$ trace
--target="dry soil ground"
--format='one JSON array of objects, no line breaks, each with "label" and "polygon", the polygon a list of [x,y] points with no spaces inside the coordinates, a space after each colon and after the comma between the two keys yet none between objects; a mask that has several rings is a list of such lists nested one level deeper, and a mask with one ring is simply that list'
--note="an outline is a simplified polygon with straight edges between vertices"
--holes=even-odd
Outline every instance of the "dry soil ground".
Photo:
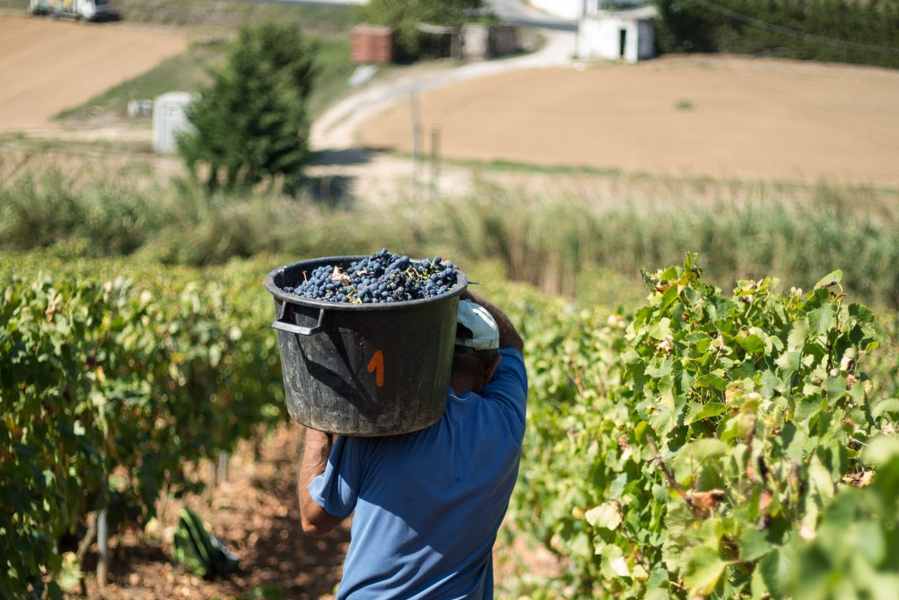
[{"label": "dry soil ground", "polygon": [[[423,94],[422,109],[424,128],[440,127],[444,155],[455,158],[502,159],[550,165],[586,165],[644,172],[702,174],[717,177],[814,180],[899,184],[899,72],[872,68],[728,57],[670,57],[630,66],[600,63],[583,69],[561,68],[522,71],[473,80]],[[397,104],[362,125],[358,133],[361,144],[411,151],[411,124],[408,102]]]},{"label": "dry soil ground", "polygon": [[[245,442],[231,459],[228,479],[199,496],[159,502],[159,520],[143,534],[129,533],[111,539],[112,555],[108,584],[100,591],[93,575],[97,559],[95,545],[85,561],[86,580],[89,598],[106,600],[235,599],[261,599],[263,590],[274,592],[266,597],[280,600],[309,599],[330,600],[341,575],[341,566],[349,541],[348,522],[323,538],[306,537],[300,530],[295,488],[297,461],[301,449],[302,427],[292,425],[282,427],[261,439],[257,449]],[[171,562],[171,539],[180,510],[186,503],[207,522],[211,531],[228,545],[241,560],[241,572],[231,578],[209,581],[193,576]],[[547,551],[529,547],[521,536],[498,544],[494,553],[498,598],[509,597],[501,589],[511,574],[524,571],[538,575],[558,574],[559,564]],[[212,486],[211,471],[203,478]],[[81,597],[74,593],[66,596],[71,600]]]},{"label": "dry soil ground", "polygon": [[[113,538],[109,582],[103,591],[98,590],[93,576],[87,577],[89,597],[107,600],[206,599],[253,598],[254,590],[277,589],[279,599],[328,599],[339,580],[341,565],[348,541],[348,530],[342,526],[324,538],[309,538],[301,532],[295,492],[296,458],[299,454],[301,431],[300,427],[285,427],[264,439],[257,450],[246,443],[232,458],[228,480],[202,495],[187,498],[186,502],[176,501],[160,502],[160,522],[142,539],[133,533]],[[171,536],[183,503],[194,509],[209,525],[212,531],[232,549],[241,561],[241,573],[228,579],[207,581],[191,575],[171,562]],[[96,554],[91,553],[86,562],[86,569],[92,571],[96,564]]]},{"label": "dry soil ground", "polygon": [[163,59],[183,51],[188,43],[187,34],[178,30],[118,24],[85,24],[45,19],[0,15],[0,130],[15,130],[52,127],[50,119],[61,110],[79,104],[117,83],[149,69]]}]

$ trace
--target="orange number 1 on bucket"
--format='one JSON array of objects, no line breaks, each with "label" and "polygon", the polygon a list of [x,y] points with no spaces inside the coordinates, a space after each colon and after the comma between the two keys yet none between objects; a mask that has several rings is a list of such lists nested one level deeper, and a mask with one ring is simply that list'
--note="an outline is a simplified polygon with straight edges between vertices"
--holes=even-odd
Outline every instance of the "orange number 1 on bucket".
[{"label": "orange number 1 on bucket", "polygon": [[383,387],[384,383],[384,359],[382,350],[378,350],[374,354],[367,367],[369,373],[374,372],[376,373],[376,384],[378,388]]}]

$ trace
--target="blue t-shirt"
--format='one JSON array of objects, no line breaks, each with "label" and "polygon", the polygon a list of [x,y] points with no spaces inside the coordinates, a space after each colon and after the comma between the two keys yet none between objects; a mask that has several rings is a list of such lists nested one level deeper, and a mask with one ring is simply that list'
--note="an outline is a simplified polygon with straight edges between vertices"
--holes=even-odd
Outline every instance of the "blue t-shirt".
[{"label": "blue t-shirt", "polygon": [[477,394],[470,392],[460,396],[450,391],[445,412],[441,420],[424,430],[406,435],[382,438],[336,438],[324,472],[312,480],[308,488],[312,498],[328,513],[341,519],[353,513],[351,540],[337,599],[490,599],[493,594],[492,548],[516,480],[525,425],[527,379],[522,354],[513,348],[500,349],[501,361],[491,381]]}]

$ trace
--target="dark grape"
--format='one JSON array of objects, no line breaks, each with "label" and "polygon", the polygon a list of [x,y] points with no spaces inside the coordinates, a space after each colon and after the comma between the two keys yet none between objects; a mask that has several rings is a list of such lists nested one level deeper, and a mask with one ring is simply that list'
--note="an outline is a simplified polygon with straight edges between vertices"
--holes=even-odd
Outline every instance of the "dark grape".
[{"label": "dark grape", "polygon": [[460,272],[454,264],[439,257],[427,259],[412,259],[407,256],[397,255],[383,249],[377,253],[360,259],[343,268],[335,265],[325,265],[303,274],[305,278],[298,286],[284,288],[286,292],[307,298],[334,303],[390,303],[431,298],[447,293],[458,283]]}]

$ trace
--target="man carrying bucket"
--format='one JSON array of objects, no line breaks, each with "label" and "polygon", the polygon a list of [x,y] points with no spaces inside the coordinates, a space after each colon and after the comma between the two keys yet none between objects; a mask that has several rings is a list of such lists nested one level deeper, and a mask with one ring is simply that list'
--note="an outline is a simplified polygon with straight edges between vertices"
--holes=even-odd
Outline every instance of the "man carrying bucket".
[{"label": "man carrying bucket", "polygon": [[516,480],[525,425],[527,379],[523,358],[523,341],[507,317],[496,307],[466,292],[459,304],[456,345],[446,411],[440,420],[429,428],[411,434],[381,438],[349,438],[307,429],[298,487],[303,531],[311,535],[324,535],[353,513],[350,544],[337,599],[484,599],[493,597],[492,548]]}]

